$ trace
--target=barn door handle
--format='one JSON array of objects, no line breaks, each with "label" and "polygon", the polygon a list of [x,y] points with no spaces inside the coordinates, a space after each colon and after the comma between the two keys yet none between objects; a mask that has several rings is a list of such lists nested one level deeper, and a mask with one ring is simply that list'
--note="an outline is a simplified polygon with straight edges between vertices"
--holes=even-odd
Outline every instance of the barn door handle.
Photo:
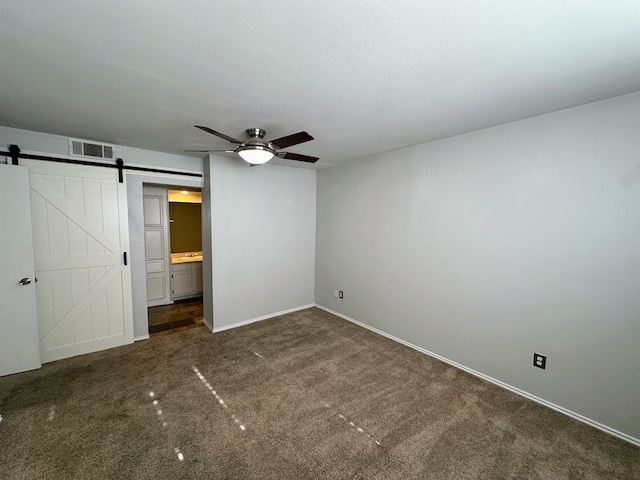
[{"label": "barn door handle", "polygon": [[124,265],[127,266],[128,262],[127,261],[127,252],[125,252],[124,251],[123,256]]},{"label": "barn door handle", "polygon": [[19,282],[19,284],[24,286],[25,285],[29,285],[31,283],[31,279],[26,277],[24,278],[22,278]]}]

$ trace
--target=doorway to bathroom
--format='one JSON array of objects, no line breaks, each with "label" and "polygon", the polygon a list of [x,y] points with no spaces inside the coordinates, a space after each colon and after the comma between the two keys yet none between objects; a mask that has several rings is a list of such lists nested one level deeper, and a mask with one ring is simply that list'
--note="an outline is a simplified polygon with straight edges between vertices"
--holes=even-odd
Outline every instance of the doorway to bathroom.
[{"label": "doorway to bathroom", "polygon": [[203,309],[202,252],[202,197],[200,189],[191,187],[149,185],[145,184],[143,188],[145,262],[149,335],[161,335],[202,326]]}]

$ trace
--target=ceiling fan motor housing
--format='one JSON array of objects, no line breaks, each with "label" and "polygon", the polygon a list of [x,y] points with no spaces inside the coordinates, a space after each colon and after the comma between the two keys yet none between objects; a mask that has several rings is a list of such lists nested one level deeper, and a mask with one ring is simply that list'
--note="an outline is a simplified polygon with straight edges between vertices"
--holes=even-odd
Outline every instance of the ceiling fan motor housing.
[{"label": "ceiling fan motor housing", "polygon": [[247,149],[262,149],[271,151],[275,155],[277,147],[271,143],[267,141],[261,140],[266,134],[265,130],[258,128],[252,128],[245,130],[249,137],[250,138],[240,145],[239,145],[238,149],[242,150]]},{"label": "ceiling fan motor housing", "polygon": [[247,135],[251,138],[263,138],[266,134],[265,130],[258,128],[251,128],[246,130]]}]

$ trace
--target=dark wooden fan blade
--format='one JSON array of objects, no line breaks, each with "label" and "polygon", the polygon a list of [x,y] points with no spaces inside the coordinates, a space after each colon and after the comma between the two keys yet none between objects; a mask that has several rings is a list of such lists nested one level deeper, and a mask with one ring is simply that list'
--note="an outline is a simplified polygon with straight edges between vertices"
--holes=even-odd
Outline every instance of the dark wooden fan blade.
[{"label": "dark wooden fan blade", "polygon": [[195,127],[213,135],[217,136],[226,140],[232,143],[236,143],[238,144],[242,143],[242,142],[224,134],[216,131],[208,127],[195,125]]},{"label": "dark wooden fan blade", "polygon": [[279,152],[277,155],[278,157],[290,160],[300,161],[304,162],[313,163],[317,162],[320,158],[289,152]]},{"label": "dark wooden fan blade", "polygon": [[305,131],[302,131],[297,133],[269,141],[273,144],[279,148],[283,149],[291,146],[310,141],[315,139]]}]

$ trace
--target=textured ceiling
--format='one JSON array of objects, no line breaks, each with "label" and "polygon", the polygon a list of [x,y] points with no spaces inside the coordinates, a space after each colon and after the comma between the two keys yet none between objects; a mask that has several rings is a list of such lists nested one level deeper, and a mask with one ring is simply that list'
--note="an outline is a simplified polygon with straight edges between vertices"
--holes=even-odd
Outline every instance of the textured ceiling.
[{"label": "textured ceiling", "polygon": [[[227,148],[231,144],[193,128],[198,123],[240,138],[247,127],[266,128],[268,139],[307,129],[317,140],[288,150],[320,157],[319,168],[374,154],[622,94],[640,90],[640,1],[542,0],[435,0],[425,1],[353,0],[349,1],[265,0],[117,0],[0,1],[0,125],[53,133],[175,153],[194,148]],[[296,165],[283,159],[276,163]]]}]

